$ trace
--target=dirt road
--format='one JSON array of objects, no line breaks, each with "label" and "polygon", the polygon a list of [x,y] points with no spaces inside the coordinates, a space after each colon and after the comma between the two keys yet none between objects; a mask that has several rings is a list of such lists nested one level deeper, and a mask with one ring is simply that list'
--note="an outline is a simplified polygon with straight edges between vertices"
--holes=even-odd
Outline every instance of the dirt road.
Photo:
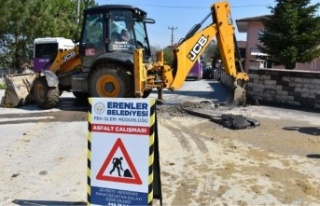
[{"label": "dirt road", "polygon": [[266,107],[262,106],[258,107],[251,107],[245,108],[237,108],[225,113],[241,114],[252,117],[259,121],[261,125],[254,128],[242,130],[231,130],[223,127],[206,119],[185,115],[173,117],[164,113],[160,115],[159,122],[162,127],[160,138],[160,144],[162,161],[163,189],[166,198],[165,202],[170,205],[261,205],[320,205],[320,192],[319,188],[320,180],[320,128],[319,124],[320,120],[318,114]]},{"label": "dirt road", "polygon": [[[224,113],[242,114],[255,119],[262,123],[258,127],[242,130],[231,130],[209,120],[185,113],[175,103],[185,100],[216,101],[210,94],[210,89],[220,90],[215,82],[187,82],[179,93],[174,94],[166,92],[169,104],[158,106],[159,142],[163,200],[164,205],[320,205],[320,115],[316,112],[304,112],[296,110],[262,106],[253,106],[230,109],[226,107],[219,107],[217,112]],[[0,205],[25,205],[38,203],[59,205],[82,204],[86,202],[86,179],[87,109],[86,105],[76,105],[73,96],[63,96],[61,108],[47,111],[40,111],[33,105],[17,109],[10,109],[0,108],[0,149],[2,172],[0,179]],[[216,113],[217,109],[212,108],[206,111]],[[197,88],[202,88],[196,92],[190,90]],[[159,204],[156,199],[155,204]]]}]

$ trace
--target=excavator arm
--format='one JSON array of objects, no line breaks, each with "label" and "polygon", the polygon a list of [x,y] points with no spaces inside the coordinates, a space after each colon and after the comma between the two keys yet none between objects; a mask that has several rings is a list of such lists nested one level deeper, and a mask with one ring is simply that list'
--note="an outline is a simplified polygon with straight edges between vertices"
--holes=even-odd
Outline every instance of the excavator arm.
[{"label": "excavator arm", "polygon": [[[225,72],[232,78],[234,83],[233,104],[238,105],[246,105],[246,99],[245,84],[249,79],[249,78],[242,68],[241,62],[239,65],[239,69],[236,68],[236,61],[235,54],[239,55],[238,56],[237,60],[241,60],[236,43],[233,23],[231,17],[231,11],[228,2],[219,2],[211,6],[211,12],[207,15],[203,21],[193,27],[186,36],[173,51],[174,53],[174,60],[173,65],[166,65],[163,56],[163,52],[158,52],[156,62],[151,65],[150,64],[144,65],[142,59],[142,49],[137,49],[134,54],[135,86],[135,93],[137,97],[142,97],[145,91],[150,89],[157,88],[158,90],[158,99],[162,101],[162,89],[166,88],[174,91],[180,89],[184,83],[192,67],[195,63],[206,50],[214,37],[216,39],[224,67]],[[212,19],[212,23],[201,30],[202,25],[210,16]]]},{"label": "excavator arm", "polygon": [[[180,89],[184,83],[192,67],[195,63],[206,50],[214,37],[216,39],[224,67],[225,72],[234,80],[234,92],[233,103],[237,105],[241,104],[245,104],[245,92],[244,87],[249,78],[242,68],[241,62],[239,65],[239,69],[236,68],[236,59],[235,54],[239,55],[235,39],[233,22],[232,22],[230,6],[227,2],[219,2],[211,6],[211,12],[206,16],[204,20],[197,24],[190,30],[186,36],[173,51],[174,53],[174,60],[173,65],[166,65],[163,56],[163,52],[158,52],[156,62],[151,65],[144,65],[142,59],[142,49],[137,49],[134,54],[135,86],[135,93],[137,97],[142,97],[146,89],[158,88],[158,99],[162,99],[162,90],[164,87],[173,91]],[[201,30],[202,25],[210,16],[213,22]],[[239,82],[243,83],[240,85],[237,83]],[[238,55],[238,59],[242,59]]]},{"label": "excavator arm", "polygon": [[[199,24],[198,24],[187,34],[185,39],[181,42],[175,50],[176,65],[173,81],[168,84],[168,88],[172,90],[178,90],[183,84],[194,63],[196,62],[208,47],[213,38],[215,37],[218,45],[225,71],[229,76],[233,77],[235,81],[239,80],[248,81],[248,76],[245,72],[237,70],[235,63],[236,60],[235,53],[234,29],[231,17],[231,12],[229,4],[226,2],[220,2],[212,5],[210,14]],[[212,23],[200,31],[196,32],[200,28],[202,24],[210,15],[212,18]]]}]

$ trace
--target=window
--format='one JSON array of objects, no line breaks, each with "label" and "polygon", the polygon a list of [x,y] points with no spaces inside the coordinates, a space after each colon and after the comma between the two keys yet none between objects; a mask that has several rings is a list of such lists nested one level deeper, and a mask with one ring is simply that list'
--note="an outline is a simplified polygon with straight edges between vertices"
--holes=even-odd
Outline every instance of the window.
[{"label": "window", "polygon": [[91,44],[103,43],[103,15],[101,14],[97,14],[89,15],[89,13],[86,19],[85,25],[84,38],[82,41],[85,41],[82,43],[88,44],[92,43]]},{"label": "window", "polygon": [[257,39],[259,40],[260,36],[262,36],[264,34],[264,30],[262,29],[258,31]]},{"label": "window", "polygon": [[36,44],[35,47],[35,58],[51,58],[56,56],[58,49],[58,43],[48,43],[44,44]]},{"label": "window", "polygon": [[136,33],[136,38],[138,45],[139,46],[144,48],[148,48],[147,35],[146,37],[145,27],[143,23],[143,22],[139,21],[141,22],[135,22],[134,27],[134,29]]},{"label": "window", "polygon": [[110,20],[109,24],[110,26],[109,30],[109,34],[111,41],[109,48],[112,51],[133,51],[135,47],[134,35],[132,25],[131,12],[125,11],[112,11]]}]

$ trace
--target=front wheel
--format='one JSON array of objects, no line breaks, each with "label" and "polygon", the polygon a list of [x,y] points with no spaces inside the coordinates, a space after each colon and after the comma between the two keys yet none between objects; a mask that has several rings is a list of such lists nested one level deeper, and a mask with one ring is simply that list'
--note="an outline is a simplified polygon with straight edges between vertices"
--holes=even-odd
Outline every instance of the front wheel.
[{"label": "front wheel", "polygon": [[153,89],[149,89],[145,90],[142,97],[145,98],[146,98],[151,94],[152,90]]},{"label": "front wheel", "polygon": [[75,96],[77,100],[82,101],[87,101],[89,97],[89,94],[86,92],[73,92],[74,97]]},{"label": "front wheel", "polygon": [[110,64],[104,64],[106,65],[101,65],[89,75],[89,90],[90,96],[95,97],[134,97],[134,86],[132,73],[126,68],[120,65]]},{"label": "front wheel", "polygon": [[57,107],[57,106],[59,102],[59,89],[56,87],[48,87],[45,77],[39,77],[34,83],[32,91],[34,98],[35,101],[38,106],[43,109],[51,109]]}]

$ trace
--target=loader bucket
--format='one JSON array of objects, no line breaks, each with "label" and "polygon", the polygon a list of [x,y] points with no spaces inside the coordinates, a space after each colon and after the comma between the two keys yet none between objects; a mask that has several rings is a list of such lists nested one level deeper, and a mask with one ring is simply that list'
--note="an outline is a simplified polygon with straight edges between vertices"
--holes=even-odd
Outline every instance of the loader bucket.
[{"label": "loader bucket", "polygon": [[1,100],[1,106],[3,107],[7,107],[12,108],[24,105],[32,102],[33,100],[31,92],[32,86],[34,81],[37,77],[37,74],[18,74],[14,75],[9,75],[5,77],[6,88],[5,93]]}]

